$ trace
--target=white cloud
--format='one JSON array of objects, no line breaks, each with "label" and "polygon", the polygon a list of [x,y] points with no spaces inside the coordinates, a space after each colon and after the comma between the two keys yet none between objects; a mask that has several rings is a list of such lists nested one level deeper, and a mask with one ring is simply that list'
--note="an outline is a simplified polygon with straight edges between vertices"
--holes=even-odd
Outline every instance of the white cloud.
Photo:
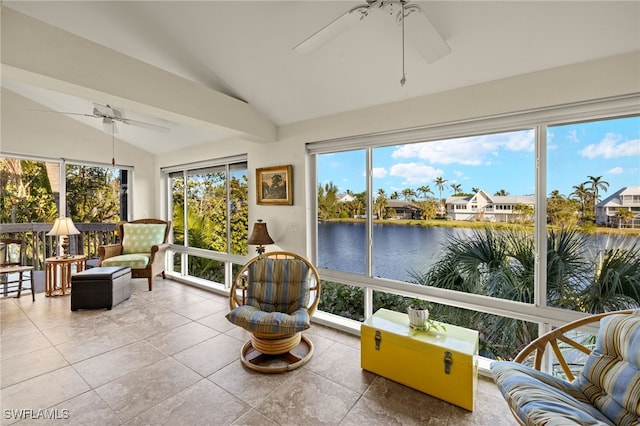
[{"label": "white cloud", "polygon": [[622,174],[624,173],[624,169],[621,167],[614,167],[608,171],[608,173],[613,174]]},{"label": "white cloud", "polygon": [[390,169],[390,175],[404,178],[407,184],[414,185],[432,182],[435,178],[444,174],[443,170],[439,169],[420,163],[413,163],[398,163],[393,165]]},{"label": "white cloud", "polygon": [[499,156],[501,150],[516,151],[533,151],[535,147],[534,130],[469,137],[432,142],[427,142],[403,145],[392,153],[392,158],[416,158],[427,161],[432,164],[447,164],[456,163],[466,165],[481,165],[486,163],[489,156],[494,157]]},{"label": "white cloud", "polygon": [[575,143],[580,143],[580,141],[577,135],[577,130],[575,129],[571,129],[567,134],[567,139]]},{"label": "white cloud", "polygon": [[382,178],[386,177],[388,173],[386,169],[384,168],[378,167],[372,169],[372,177],[375,178]]},{"label": "white cloud", "polygon": [[640,156],[640,139],[626,141],[622,141],[622,136],[611,133],[608,133],[605,138],[596,144],[590,144],[580,151],[580,154],[590,159],[599,158],[611,159],[614,158],[625,157]]}]

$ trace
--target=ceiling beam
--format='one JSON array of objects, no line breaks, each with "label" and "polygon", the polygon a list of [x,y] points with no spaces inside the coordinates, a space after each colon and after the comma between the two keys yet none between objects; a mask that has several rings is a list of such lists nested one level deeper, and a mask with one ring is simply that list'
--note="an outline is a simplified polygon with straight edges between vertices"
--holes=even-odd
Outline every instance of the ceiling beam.
[{"label": "ceiling beam", "polygon": [[108,104],[186,125],[208,129],[218,133],[244,137],[252,141],[267,142],[276,140],[277,126],[249,104],[165,71],[19,13],[6,7],[0,7],[1,23],[1,46],[2,78],[30,84],[104,104]]}]

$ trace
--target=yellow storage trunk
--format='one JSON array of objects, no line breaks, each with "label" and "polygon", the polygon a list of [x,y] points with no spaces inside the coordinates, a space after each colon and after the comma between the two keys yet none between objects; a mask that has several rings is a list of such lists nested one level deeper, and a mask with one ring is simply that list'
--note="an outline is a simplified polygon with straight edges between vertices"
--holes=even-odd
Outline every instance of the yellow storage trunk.
[{"label": "yellow storage trunk", "polygon": [[421,331],[410,328],[408,314],[381,309],[361,325],[361,368],[413,388],[473,412],[477,378],[478,331],[445,324],[446,331]]}]

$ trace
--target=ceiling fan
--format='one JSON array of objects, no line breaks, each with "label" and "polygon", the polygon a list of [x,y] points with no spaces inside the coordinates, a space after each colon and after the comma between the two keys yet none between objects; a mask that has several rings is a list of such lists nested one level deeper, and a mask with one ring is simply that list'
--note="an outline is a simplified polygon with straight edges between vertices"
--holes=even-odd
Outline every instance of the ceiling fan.
[{"label": "ceiling fan", "polygon": [[106,132],[111,133],[117,133],[117,129],[116,122],[120,122],[126,124],[145,128],[158,131],[168,132],[170,129],[167,127],[137,120],[133,120],[125,117],[125,114],[123,109],[113,107],[109,105],[102,105],[94,102],[94,107],[91,114],[59,111],[43,110],[32,110],[39,112],[45,112],[92,117],[102,119],[103,126]]},{"label": "ceiling fan", "polygon": [[433,63],[450,53],[451,49],[435,27],[431,23],[426,15],[419,6],[412,4],[405,0],[366,0],[366,3],[352,8],[296,46],[293,50],[301,54],[307,54],[317,49],[360,21],[362,21],[372,14],[385,13],[395,17],[396,22],[402,26],[403,71],[402,86],[406,80],[404,70],[404,49],[405,33],[408,40],[428,64]]},{"label": "ceiling fan", "polygon": [[83,113],[68,112],[47,110],[33,110],[31,111],[54,113],[69,115],[74,115],[98,118],[102,120],[103,127],[105,132],[111,135],[112,139],[112,166],[115,167],[115,133],[118,133],[116,122],[120,122],[126,124],[146,128],[153,130],[167,132],[171,129],[155,124],[145,122],[126,118],[123,109],[116,108],[109,105],[102,105],[94,102],[94,107],[91,114]]}]

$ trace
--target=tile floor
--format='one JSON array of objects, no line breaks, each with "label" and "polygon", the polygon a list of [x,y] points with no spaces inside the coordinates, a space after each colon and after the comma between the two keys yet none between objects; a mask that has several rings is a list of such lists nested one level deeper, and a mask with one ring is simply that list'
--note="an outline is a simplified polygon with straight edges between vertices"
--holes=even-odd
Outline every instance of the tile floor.
[{"label": "tile floor", "polygon": [[479,379],[474,412],[470,412],[360,369],[359,338],[314,324],[308,333],[315,345],[316,351],[311,361],[302,368],[285,374],[267,375],[245,370],[239,360],[239,350],[249,334],[231,325],[224,317],[228,309],[227,298],[169,280],[156,279],[152,293],[147,291],[145,279],[137,279],[131,298],[110,310],[70,311],[70,297],[47,298],[39,293],[34,304],[29,297],[0,300],[1,404],[1,424],[152,425],[433,425],[515,425],[504,400],[490,380]]}]

